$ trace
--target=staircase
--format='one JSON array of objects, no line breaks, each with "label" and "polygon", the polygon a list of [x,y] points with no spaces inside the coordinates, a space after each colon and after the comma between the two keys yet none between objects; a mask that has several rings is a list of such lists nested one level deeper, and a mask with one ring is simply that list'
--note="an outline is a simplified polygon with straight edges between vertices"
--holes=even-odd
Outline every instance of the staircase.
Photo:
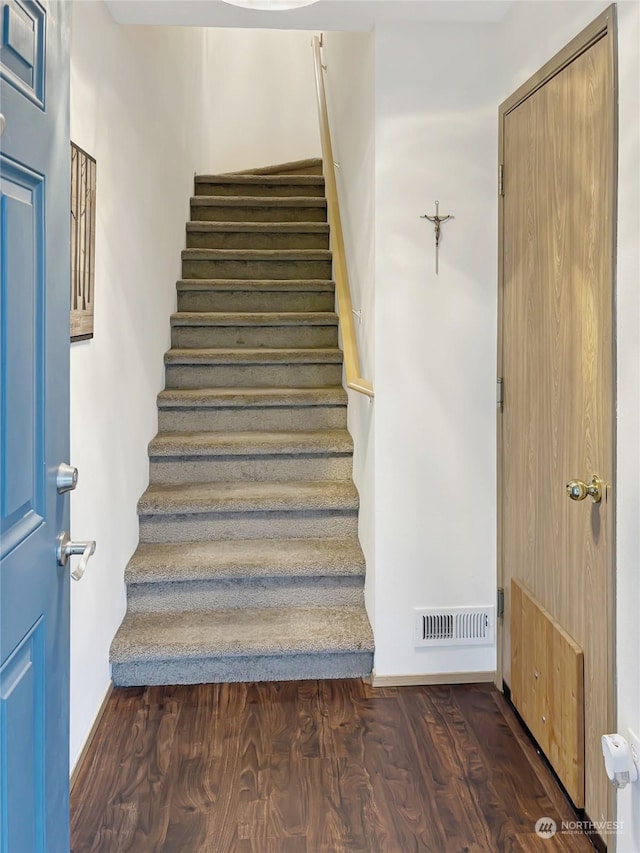
[{"label": "staircase", "polygon": [[189,683],[359,677],[372,672],[373,640],[363,601],[365,563],[357,537],[358,495],[351,479],[352,441],[346,429],[346,394],[343,388],[329,236],[320,160],[309,160],[240,174],[196,177],[178,292],[178,312],[171,317],[172,347],[166,355],[166,388],[158,396],[159,432],[149,445],[150,485],[138,503],[140,543],[126,570],[128,611],[111,647],[113,681],[120,686]]}]

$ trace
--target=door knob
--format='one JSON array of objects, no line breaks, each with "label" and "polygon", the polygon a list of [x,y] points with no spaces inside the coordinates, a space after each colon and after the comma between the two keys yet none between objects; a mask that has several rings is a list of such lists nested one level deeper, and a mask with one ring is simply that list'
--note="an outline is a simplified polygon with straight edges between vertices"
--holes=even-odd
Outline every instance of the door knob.
[{"label": "door knob", "polygon": [[81,559],[76,569],[71,572],[71,577],[77,581],[81,579],[85,572],[90,557],[94,554],[96,547],[96,541],[72,542],[68,534],[65,530],[57,538],[57,542],[56,555],[59,566],[65,566],[70,556],[77,555],[81,555]]},{"label": "door knob", "polygon": [[602,500],[603,492],[602,482],[597,476],[593,476],[590,484],[587,484],[580,480],[572,480],[566,485],[567,493],[570,499],[576,501],[581,501],[590,496],[593,503],[598,503]]}]

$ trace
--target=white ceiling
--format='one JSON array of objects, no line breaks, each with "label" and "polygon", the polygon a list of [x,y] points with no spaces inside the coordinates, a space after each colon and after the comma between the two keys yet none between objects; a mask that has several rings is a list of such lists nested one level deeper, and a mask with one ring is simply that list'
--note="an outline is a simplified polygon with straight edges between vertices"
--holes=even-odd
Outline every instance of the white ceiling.
[{"label": "white ceiling", "polygon": [[476,23],[483,22],[488,23],[500,21],[516,0],[322,0],[310,6],[287,11],[262,11],[240,8],[218,0],[107,0],[107,4],[116,22],[124,24],[151,24],[240,28],[322,30],[370,30],[380,21]]}]

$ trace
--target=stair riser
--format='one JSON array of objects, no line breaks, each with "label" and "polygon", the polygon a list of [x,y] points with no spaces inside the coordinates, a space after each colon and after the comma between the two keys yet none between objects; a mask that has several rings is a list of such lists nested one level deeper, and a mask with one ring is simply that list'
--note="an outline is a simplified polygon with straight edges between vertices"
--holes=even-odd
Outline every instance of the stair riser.
[{"label": "stair riser", "polygon": [[211,291],[179,291],[178,296],[178,311],[213,311],[274,312],[333,311],[335,303],[334,291],[302,291],[298,292],[290,291],[253,292],[249,291],[209,290]]},{"label": "stair riser", "polygon": [[328,260],[209,260],[189,259],[182,262],[182,277],[186,279],[229,279],[248,280],[263,279],[276,280],[299,279],[330,279],[332,274],[332,262]]},{"label": "stair riser", "polygon": [[284,579],[276,578],[239,580],[150,583],[133,584],[127,587],[128,612],[157,612],[203,610],[218,610],[235,608],[294,607],[324,606],[331,607],[355,607],[364,605],[363,578],[292,577]]},{"label": "stair riser", "polygon": [[195,183],[195,196],[231,196],[272,197],[324,197],[325,193],[324,184],[291,184],[260,182],[256,184],[250,183],[231,183],[227,184],[221,183],[199,181]]},{"label": "stair riser", "polygon": [[236,348],[241,347],[298,348],[333,347],[338,346],[338,331],[336,325],[321,326],[317,325],[299,326],[173,326],[171,332],[172,346],[176,348]]},{"label": "stair riser", "polygon": [[234,407],[207,409],[202,408],[194,409],[180,408],[159,410],[158,427],[160,431],[254,431],[301,430],[346,428],[347,423],[346,406],[298,406],[294,407],[252,407],[248,408]]},{"label": "stair riser", "polygon": [[327,250],[329,246],[329,238],[328,233],[308,233],[302,232],[286,233],[278,232],[268,233],[239,231],[235,232],[209,232],[187,231],[186,240],[186,248],[233,249],[264,249],[268,250],[281,249],[297,250],[302,249],[322,249]]},{"label": "stair riser", "polygon": [[150,483],[155,484],[179,484],[217,482],[294,481],[317,480],[349,480],[352,475],[352,455],[326,456],[218,457],[202,457],[187,459],[176,458],[169,460],[156,457],[150,459]]},{"label": "stair riser", "polygon": [[150,543],[202,541],[220,541],[234,539],[272,539],[349,537],[357,535],[357,511],[308,510],[295,512],[243,512],[188,514],[173,516],[140,516],[140,543]]},{"label": "stair riser", "polygon": [[279,172],[273,172],[272,174],[304,175],[323,175],[322,163],[318,165],[310,166],[305,166],[298,168],[290,168],[285,171]]},{"label": "stair riser", "polygon": [[114,685],[121,687],[143,685],[217,683],[256,681],[276,681],[306,679],[359,678],[370,677],[373,665],[373,654],[369,652],[340,654],[308,654],[273,656],[239,657],[219,657],[215,658],[145,661],[113,664],[112,673]]},{"label": "stair riser", "polygon": [[303,388],[341,385],[342,375],[342,364],[274,364],[226,365],[167,365],[166,374],[166,388],[256,387],[296,387]]},{"label": "stair riser", "polygon": [[236,206],[226,205],[199,205],[192,202],[191,209],[191,221],[246,222],[326,222],[327,215],[325,206],[302,207],[296,206],[287,206],[257,207],[240,205]]}]

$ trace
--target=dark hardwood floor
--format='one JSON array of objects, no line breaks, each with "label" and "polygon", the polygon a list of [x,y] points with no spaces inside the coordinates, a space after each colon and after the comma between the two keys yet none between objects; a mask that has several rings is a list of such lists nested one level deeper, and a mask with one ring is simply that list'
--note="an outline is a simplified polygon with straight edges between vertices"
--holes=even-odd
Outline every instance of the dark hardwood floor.
[{"label": "dark hardwood floor", "polygon": [[575,817],[565,799],[529,743],[501,694],[488,685],[372,689],[360,681],[343,680],[119,689],[113,693],[72,792],[72,853],[99,851],[166,851],[170,853],[359,853],[478,853],[482,851],[594,851],[585,836],[559,833],[547,841],[534,832],[535,820],[546,815],[558,823]]}]

